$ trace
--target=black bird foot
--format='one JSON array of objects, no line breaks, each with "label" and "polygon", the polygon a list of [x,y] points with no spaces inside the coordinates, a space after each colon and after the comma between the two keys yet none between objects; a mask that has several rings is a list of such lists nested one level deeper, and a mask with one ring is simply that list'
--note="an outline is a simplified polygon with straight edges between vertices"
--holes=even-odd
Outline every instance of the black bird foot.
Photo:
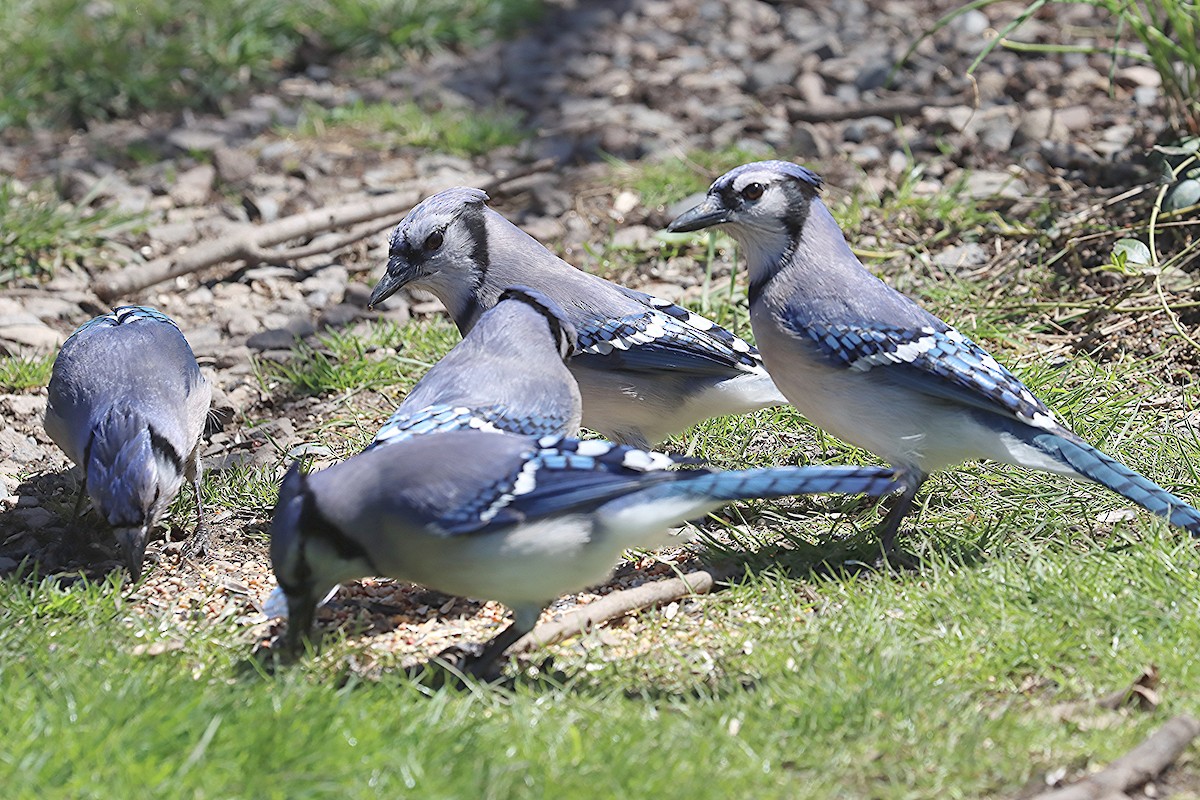
[{"label": "black bird foot", "polygon": [[492,682],[501,678],[503,662],[499,659],[491,656],[484,647],[477,645],[467,645],[463,646],[452,646],[440,652],[429,661],[430,665],[438,665],[451,672],[472,677],[483,682]]},{"label": "black bird foot", "polygon": [[919,556],[898,546],[893,542],[891,547],[881,546],[881,551],[876,563],[877,568],[889,570],[896,573],[919,571],[921,567],[921,560]]},{"label": "black bird foot", "polygon": [[207,525],[200,523],[189,538],[185,541],[181,550],[181,561],[196,558],[202,558],[210,555],[209,549],[210,541],[210,531]]}]

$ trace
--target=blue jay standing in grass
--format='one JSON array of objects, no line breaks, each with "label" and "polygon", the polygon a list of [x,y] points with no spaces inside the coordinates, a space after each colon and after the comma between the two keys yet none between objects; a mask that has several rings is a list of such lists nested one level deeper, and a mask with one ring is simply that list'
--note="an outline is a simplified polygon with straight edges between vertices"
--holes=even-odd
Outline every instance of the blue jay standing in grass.
[{"label": "blue jay standing in grass", "polygon": [[388,576],[452,594],[500,601],[513,610],[514,622],[488,643],[471,669],[478,674],[534,626],[542,609],[557,596],[603,582],[625,549],[661,545],[668,527],[705,514],[729,500],[827,492],[882,494],[896,489],[891,470],[867,467],[782,467],[731,472],[666,469],[680,461],[669,456],[596,440],[583,441],[553,436],[540,438],[462,428],[428,436],[416,436],[364,452],[326,470],[306,475],[294,464],[283,481],[271,527],[271,557],[279,588],[267,607],[276,608],[281,593],[287,601],[289,646],[296,648],[311,625],[318,600],[340,582],[364,576]]},{"label": "blue jay standing in grass", "polygon": [[583,397],[583,424],[609,439],[643,448],[709,417],[746,412],[787,402],[766,373],[756,349],[714,323],[668,302],[614,284],[581,271],[549,252],[541,244],[485,205],[488,195],[477,189],[459,187],[443,191],[418,204],[393,230],[387,271],[372,293],[370,304],[375,305],[406,285],[431,291],[444,303],[462,334],[468,333],[505,288],[518,285],[535,288],[562,306],[577,332],[579,352],[570,365]]},{"label": "blue jay standing in grass", "polygon": [[1084,441],[1063,425],[1020,381],[978,345],[872,275],[853,254],[834,218],[818,196],[822,179],[804,167],[781,161],[764,161],[740,166],[714,181],[702,203],[673,220],[668,229],[679,233],[723,225],[736,240],[747,257],[752,327],[770,373],[795,407],[810,420],[846,441],[872,451],[893,465],[905,488],[879,529],[885,551],[893,551],[897,532],[928,473],[972,459],[987,458],[1099,483],[1194,534],[1200,536],[1200,511]]},{"label": "blue jay standing in grass", "polygon": [[417,384],[377,434],[368,449],[421,434],[469,427],[538,436],[554,434],[573,436],[578,432],[582,413],[578,385],[566,365],[576,348],[576,331],[559,306],[543,294],[527,287],[512,287],[501,293],[498,301],[445,357],[438,361]]},{"label": "blue jay standing in grass", "polygon": [[199,523],[190,550],[204,547],[199,492],[200,467],[199,446],[211,400],[211,387],[202,375],[188,343],[174,321],[156,310],[142,306],[121,306],[80,326],[65,342],[54,363],[45,418],[46,432],[84,472],[83,490],[90,495],[96,508],[114,529],[133,581],[139,580],[149,532],[169,506],[185,480],[193,483]]}]

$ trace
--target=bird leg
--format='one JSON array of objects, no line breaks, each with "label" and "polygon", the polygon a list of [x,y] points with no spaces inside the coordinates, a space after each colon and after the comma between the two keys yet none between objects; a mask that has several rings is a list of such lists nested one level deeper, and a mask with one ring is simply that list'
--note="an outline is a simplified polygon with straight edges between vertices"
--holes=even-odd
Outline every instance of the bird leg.
[{"label": "bird leg", "polygon": [[534,613],[532,622],[525,621],[522,614],[515,615],[514,621],[485,644],[480,652],[476,655],[469,654],[459,647],[450,647],[438,654],[437,658],[460,670],[464,673],[481,680],[489,680],[500,676],[496,663],[507,650],[533,628],[538,615]]},{"label": "bird leg", "polygon": [[898,470],[898,478],[905,487],[902,493],[897,496],[877,531],[884,557],[890,560],[902,554],[897,550],[896,541],[901,522],[911,512],[916,495],[927,476],[923,474]]},{"label": "bird leg", "polygon": [[71,521],[73,525],[78,523],[81,517],[84,503],[87,493],[87,480],[85,474],[78,491],[72,514]]},{"label": "bird leg", "polygon": [[192,482],[195,500],[197,517],[197,525],[192,534],[188,539],[181,551],[181,559],[208,555],[208,548],[210,536],[210,532],[204,521],[200,490],[200,483],[198,475]]}]

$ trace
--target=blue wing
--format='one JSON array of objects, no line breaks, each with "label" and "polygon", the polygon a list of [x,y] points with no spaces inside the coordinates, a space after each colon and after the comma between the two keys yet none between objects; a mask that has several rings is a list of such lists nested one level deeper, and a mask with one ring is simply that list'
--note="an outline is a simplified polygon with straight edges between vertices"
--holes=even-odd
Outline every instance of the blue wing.
[{"label": "blue wing", "polygon": [[614,319],[598,319],[591,323],[577,328],[579,353],[575,358],[586,363],[589,359],[604,358],[604,367],[653,372],[668,370],[707,375],[727,375],[732,372],[755,372],[763,370],[760,357],[749,345],[712,323],[712,329],[724,335],[718,338],[658,309],[648,308],[643,312]]},{"label": "blue wing", "polygon": [[128,305],[114,308],[111,313],[95,317],[82,325],[72,333],[70,338],[89,330],[101,327],[109,327],[121,325],[143,320],[148,320],[168,324],[178,329],[176,323],[169,317],[155,309],[147,306]]},{"label": "blue wing", "polygon": [[1050,410],[1015,376],[978,345],[947,325],[910,328],[807,324],[803,325],[788,320],[788,328],[802,339],[810,341],[821,356],[832,365],[860,372],[879,370],[889,380],[924,394],[1006,416],[1040,428],[1053,429],[1058,427]]},{"label": "blue wing", "polygon": [[682,473],[665,470],[669,466],[696,461],[597,440],[583,441],[559,437],[543,437],[515,471],[477,493],[477,500],[442,514],[438,526],[449,535],[486,532],[499,527],[573,511],[589,511],[612,499],[656,483],[677,480]]},{"label": "blue wing", "polygon": [[500,431],[529,436],[546,436],[562,430],[568,420],[532,414],[513,415],[505,405],[478,407],[454,406],[435,404],[414,411],[401,406],[384,424],[365,450],[406,440],[415,436],[468,428],[491,431]]}]

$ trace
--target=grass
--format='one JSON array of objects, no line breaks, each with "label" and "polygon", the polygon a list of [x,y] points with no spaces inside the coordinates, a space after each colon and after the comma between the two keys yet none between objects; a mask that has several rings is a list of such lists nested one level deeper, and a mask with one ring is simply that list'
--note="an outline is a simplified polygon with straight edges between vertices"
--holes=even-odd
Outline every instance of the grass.
[{"label": "grass", "polygon": [[742,163],[773,157],[761,152],[753,152],[736,146],[712,151],[692,151],[683,156],[666,157],[656,161],[633,164],[609,157],[614,183],[628,187],[638,194],[644,207],[661,208],[707,188],[715,177]]},{"label": "grass", "polygon": [[396,146],[429,149],[462,156],[483,155],[503,146],[517,144],[526,137],[518,115],[500,108],[490,109],[471,109],[449,108],[427,110],[414,103],[359,103],[327,109],[310,103],[303,112],[295,132],[300,136],[319,137],[330,131],[350,131],[364,135],[370,146],[378,148]]},{"label": "grass", "polygon": [[49,382],[53,365],[53,356],[0,356],[0,392],[9,393],[20,392],[45,387]]},{"label": "grass", "polygon": [[[924,798],[1008,795],[1046,770],[1111,760],[1175,712],[1196,710],[1199,567],[1193,545],[1150,524],[1134,539],[1094,540],[1058,532],[1009,530],[987,557],[971,564],[933,551],[918,575],[823,575],[786,558],[674,616],[652,611],[636,619],[637,652],[614,655],[595,642],[558,649],[556,679],[519,678],[509,688],[429,689],[392,670],[376,681],[356,679],[350,665],[366,654],[360,641],[328,646],[321,657],[269,676],[250,663],[245,635],[226,622],[186,632],[182,648],[156,656],[136,655],[136,646],[176,639],[181,633],[132,616],[112,583],[59,588],[53,583],[0,583],[0,667],[6,696],[0,774],[16,797],[55,796],[241,797],[514,796],[699,796]],[[1103,711],[1086,701],[1128,684],[1150,663],[1163,674],[1163,705],[1153,713]]]},{"label": "grass", "polygon": [[61,201],[51,188],[43,185],[28,187],[12,179],[0,178],[0,287],[22,278],[48,278],[60,267],[81,259],[102,245],[106,239],[139,223],[136,217],[105,208],[97,209],[90,208],[88,198],[74,204]]},{"label": "grass", "polygon": [[83,0],[14,0],[0,5],[0,48],[6,56],[0,67],[0,127],[63,124],[81,126],[89,120],[129,116],[145,110],[218,107],[252,87],[267,86],[313,57],[320,63],[343,56],[384,70],[401,62],[406,53],[474,43],[509,32],[540,13],[540,0],[403,0],[394,3],[383,0],[178,0],[115,0],[101,5]]},{"label": "grass", "polygon": [[392,323],[383,323],[358,331],[333,331],[316,338],[316,345],[301,341],[294,346],[292,358],[282,363],[260,359],[255,362],[260,384],[268,391],[280,386],[292,394],[317,394],[345,391],[354,391],[385,386],[408,389],[415,382],[414,369],[418,376],[451,347],[457,335],[449,322],[441,320],[425,325],[411,325],[402,329]]}]

